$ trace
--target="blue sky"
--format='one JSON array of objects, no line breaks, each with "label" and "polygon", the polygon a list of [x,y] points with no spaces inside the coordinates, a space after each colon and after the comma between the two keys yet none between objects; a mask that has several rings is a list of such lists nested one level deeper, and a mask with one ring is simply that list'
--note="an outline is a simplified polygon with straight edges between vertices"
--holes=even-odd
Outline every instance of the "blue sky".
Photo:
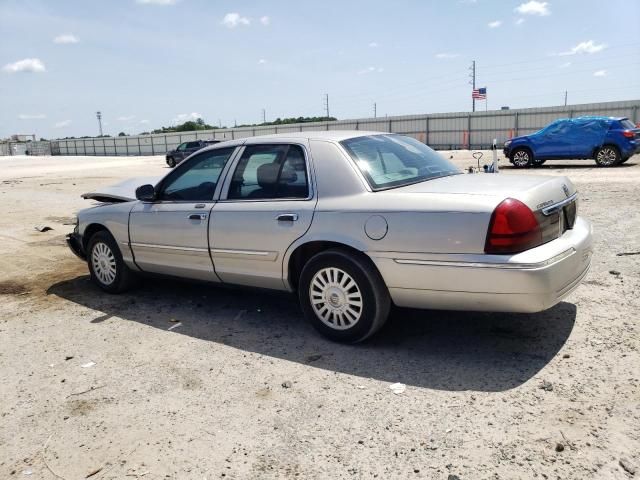
[{"label": "blue sky", "polygon": [[487,86],[489,109],[507,105],[514,107],[561,105],[566,89],[570,104],[640,98],[640,1],[565,0],[537,1],[524,0],[376,1],[321,1],[129,0],[93,1],[0,0],[0,138],[15,133],[31,133],[48,138],[97,134],[96,110],[102,111],[106,134],[137,133],[200,115],[210,124],[258,123],[265,108],[267,120],[289,116],[323,116],[323,94],[329,93],[330,114],[341,119],[373,116],[373,103],[377,103],[377,116],[470,110],[469,64],[477,62],[478,86]]}]

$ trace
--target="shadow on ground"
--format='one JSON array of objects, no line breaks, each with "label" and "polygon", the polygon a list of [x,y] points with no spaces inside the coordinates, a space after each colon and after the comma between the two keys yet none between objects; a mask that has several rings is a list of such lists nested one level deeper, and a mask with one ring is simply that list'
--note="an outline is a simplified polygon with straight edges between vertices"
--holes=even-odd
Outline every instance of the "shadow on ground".
[{"label": "shadow on ground", "polygon": [[164,330],[172,326],[171,319],[179,320],[183,324],[167,333],[167,343],[172,341],[169,335],[180,334],[323,369],[390,382],[400,382],[410,385],[448,391],[503,391],[517,387],[539,372],[560,350],[571,333],[576,318],[576,306],[564,302],[545,312],[534,314],[518,314],[428,311],[398,309],[393,311],[389,323],[373,338],[361,345],[343,345],[330,342],[319,336],[303,319],[295,297],[289,294],[225,288],[170,280],[148,280],[134,292],[116,296],[100,292],[89,280],[87,275],[51,285],[46,292],[97,311],[91,322],[99,324],[113,317],[118,321],[133,321]]},{"label": "shadow on ground", "polygon": [[[588,163],[577,163],[574,161],[552,160],[554,161],[545,162],[545,164],[527,169],[528,170],[537,170],[541,171],[562,169],[575,170],[596,169],[607,168],[622,169],[636,166],[636,163],[630,160],[620,165],[616,165],[612,167],[599,167],[593,160]],[[520,171],[524,172],[526,170],[515,167],[506,160],[504,163],[500,163],[499,168],[503,169]]]}]

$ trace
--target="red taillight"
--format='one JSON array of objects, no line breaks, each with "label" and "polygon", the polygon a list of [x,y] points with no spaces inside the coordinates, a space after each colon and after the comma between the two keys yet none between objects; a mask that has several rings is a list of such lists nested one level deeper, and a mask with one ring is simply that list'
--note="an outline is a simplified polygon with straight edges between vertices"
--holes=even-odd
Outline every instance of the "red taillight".
[{"label": "red taillight", "polygon": [[542,244],[542,233],[538,221],[530,208],[516,199],[508,198],[500,203],[493,212],[490,222],[485,247],[485,253],[498,254],[518,253]]},{"label": "red taillight", "polygon": [[629,130],[624,130],[622,133],[624,137],[629,138],[633,138],[635,137],[635,133],[633,131]]}]

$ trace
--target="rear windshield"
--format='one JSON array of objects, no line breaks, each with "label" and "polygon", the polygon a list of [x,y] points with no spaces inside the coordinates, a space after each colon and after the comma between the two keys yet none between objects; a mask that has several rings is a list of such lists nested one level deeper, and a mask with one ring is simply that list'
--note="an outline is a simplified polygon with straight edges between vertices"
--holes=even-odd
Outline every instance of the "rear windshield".
[{"label": "rear windshield", "polygon": [[620,120],[620,123],[624,129],[635,129],[636,127],[630,120],[626,119],[622,120]]},{"label": "rear windshield", "polygon": [[380,190],[407,185],[427,180],[461,173],[458,168],[426,145],[410,137],[395,135],[373,135],[349,139],[341,142],[369,183],[373,190]]}]

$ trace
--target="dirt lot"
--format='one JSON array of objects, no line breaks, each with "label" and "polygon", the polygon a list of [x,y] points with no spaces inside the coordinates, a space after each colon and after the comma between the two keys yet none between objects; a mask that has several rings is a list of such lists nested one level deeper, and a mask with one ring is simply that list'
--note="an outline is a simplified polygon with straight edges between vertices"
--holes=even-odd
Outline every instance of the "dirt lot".
[{"label": "dirt lot", "polygon": [[[636,156],[622,167],[598,170],[592,162],[552,162],[534,173],[570,176],[581,193],[580,213],[594,222],[596,247],[592,268],[584,284],[554,309],[535,315],[460,313],[398,310],[382,332],[363,346],[341,346],[322,339],[303,321],[295,299],[287,295],[219,288],[174,281],[147,281],[137,292],[118,296],[104,295],[89,283],[86,268],[63,244],[75,211],[89,205],[79,194],[128,177],[166,172],[162,157],[114,158],[68,157],[0,157],[0,478],[93,479],[331,478],[502,479],[622,479],[640,476],[640,255],[616,256],[640,250],[640,159]],[[468,152],[448,152],[461,167],[473,164]],[[396,396],[388,387],[397,381],[408,385],[405,392]],[[43,233],[33,229],[41,223],[54,229]]]}]

